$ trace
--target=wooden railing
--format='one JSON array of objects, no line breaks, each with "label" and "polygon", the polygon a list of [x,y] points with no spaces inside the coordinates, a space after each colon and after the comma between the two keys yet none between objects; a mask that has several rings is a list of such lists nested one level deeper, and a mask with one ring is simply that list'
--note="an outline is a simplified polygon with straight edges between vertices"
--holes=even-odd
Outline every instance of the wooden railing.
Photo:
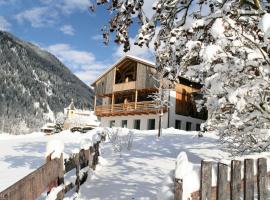
[{"label": "wooden railing", "polygon": [[139,114],[158,113],[159,111],[159,109],[157,103],[150,101],[145,101],[141,102],[136,102],[138,103],[133,102],[122,104],[107,105],[97,106],[95,108],[95,113],[97,116],[112,115],[132,114]]}]

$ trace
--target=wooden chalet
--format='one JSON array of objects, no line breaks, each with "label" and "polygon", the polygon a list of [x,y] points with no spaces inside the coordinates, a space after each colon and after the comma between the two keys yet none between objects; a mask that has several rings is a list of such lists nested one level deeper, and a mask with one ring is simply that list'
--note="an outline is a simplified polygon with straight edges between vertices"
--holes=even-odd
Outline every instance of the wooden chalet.
[{"label": "wooden chalet", "polygon": [[[153,77],[156,75],[156,72],[154,63],[132,56],[127,55],[121,59],[115,64],[101,75],[92,85],[95,89],[95,106],[94,104],[95,114],[101,119],[101,126],[116,126],[140,129],[156,129],[158,122],[158,115],[160,111],[158,107],[151,97],[148,97],[152,94],[157,91],[158,84]],[[197,113],[193,103],[191,94],[199,89],[200,85],[196,83],[192,83],[185,79],[181,78],[179,83],[169,90],[169,97],[172,105],[168,108],[164,108],[163,124],[161,125],[165,128],[173,126],[180,129],[193,130],[198,129],[198,127],[205,117],[202,113]]]}]

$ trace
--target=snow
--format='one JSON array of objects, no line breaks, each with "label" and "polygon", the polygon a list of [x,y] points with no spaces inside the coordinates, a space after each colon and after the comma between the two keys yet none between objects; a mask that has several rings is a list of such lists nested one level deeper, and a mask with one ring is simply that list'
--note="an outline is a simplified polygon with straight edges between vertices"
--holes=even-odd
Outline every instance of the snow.
[{"label": "snow", "polygon": [[266,37],[270,37],[270,22],[269,24],[270,20],[270,15],[269,13],[265,13],[261,20],[261,25],[260,23],[263,33],[264,31],[264,36]]},{"label": "snow", "polygon": [[212,27],[211,28],[210,32],[215,39],[216,39],[224,37],[225,27],[224,29],[223,20],[219,18],[217,19],[216,19]]},{"label": "snow", "polygon": [[97,200],[122,199],[157,199],[157,194],[161,194],[162,200],[168,199],[172,199],[172,188],[173,182],[169,175],[175,168],[175,161],[178,155],[181,151],[185,151],[190,160],[190,165],[199,164],[202,159],[213,159],[217,160],[229,157],[229,155],[220,149],[220,145],[217,145],[217,136],[208,134],[199,139],[196,132],[189,132],[172,129],[165,129],[161,138],[157,139],[157,131],[135,131],[133,141],[132,147],[130,151],[126,150],[120,153],[112,151],[112,144],[108,142],[101,145],[101,164],[97,168],[92,177],[81,187],[78,199],[82,200],[91,199]]},{"label": "snow", "polygon": [[220,46],[216,45],[209,45],[204,48],[203,47],[200,53],[203,59],[206,63],[211,63],[215,60],[218,59],[216,58],[221,56],[219,54],[223,53],[223,51]]},{"label": "snow", "polygon": [[66,119],[65,123],[72,124],[70,125],[74,127],[79,126],[92,126],[97,127],[101,124],[100,123],[97,117],[94,113],[94,111],[90,111],[76,110],[76,111],[75,115]]},{"label": "snow", "polygon": [[51,153],[51,159],[58,158],[60,158],[62,153],[64,152],[64,144],[59,140],[52,140],[47,143],[46,151],[45,156],[46,159]]},{"label": "snow", "polygon": [[57,195],[62,189],[63,191],[64,185],[61,185],[57,187],[52,189],[48,196],[47,195],[46,200],[56,200],[57,199]]},{"label": "snow", "polygon": [[34,102],[34,108],[39,108],[40,107],[40,103],[38,102]]},{"label": "snow", "polygon": [[55,117],[53,112],[48,104],[47,103],[47,107],[48,113],[43,113],[45,119],[52,121],[55,121]]}]

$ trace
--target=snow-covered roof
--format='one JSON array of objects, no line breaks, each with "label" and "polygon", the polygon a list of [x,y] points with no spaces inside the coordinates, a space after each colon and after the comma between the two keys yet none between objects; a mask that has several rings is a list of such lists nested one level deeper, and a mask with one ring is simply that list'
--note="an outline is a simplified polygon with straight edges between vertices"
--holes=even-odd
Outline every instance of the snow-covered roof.
[{"label": "snow-covered roof", "polygon": [[114,68],[122,62],[127,59],[130,59],[140,63],[145,64],[151,67],[155,67],[155,63],[141,58],[134,56],[130,55],[126,55],[120,59],[108,69],[95,80],[91,85],[92,86],[99,80]]},{"label": "snow-covered roof", "polygon": [[53,123],[47,123],[40,129],[42,130],[46,130],[44,129],[49,130],[53,130],[55,126],[55,124]]}]

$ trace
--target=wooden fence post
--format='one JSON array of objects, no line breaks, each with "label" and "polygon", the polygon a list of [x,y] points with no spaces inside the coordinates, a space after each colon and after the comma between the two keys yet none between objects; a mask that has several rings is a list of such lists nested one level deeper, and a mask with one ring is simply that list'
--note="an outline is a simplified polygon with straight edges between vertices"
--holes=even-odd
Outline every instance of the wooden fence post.
[{"label": "wooden fence post", "polygon": [[182,200],[183,190],[183,181],[184,180],[175,178],[174,185],[175,192],[174,199],[175,200]]},{"label": "wooden fence post", "polygon": [[90,148],[86,150],[84,150],[84,152],[87,166],[86,167],[90,166],[89,165],[90,155]]},{"label": "wooden fence post", "polygon": [[97,163],[98,164],[99,150],[99,142],[98,142],[94,144],[94,153],[95,151],[93,158],[93,164],[92,167],[94,171],[96,168]]},{"label": "wooden fence post", "polygon": [[96,155],[97,157],[96,152],[96,147],[97,149],[96,145],[97,147],[96,142],[93,146],[93,155],[92,168],[94,171],[96,168]]},{"label": "wooden fence post", "polygon": [[202,160],[201,165],[201,181],[200,186],[201,184],[200,191],[200,199],[203,200],[207,200],[211,199],[211,195],[212,177],[212,162]]},{"label": "wooden fence post", "polygon": [[99,142],[98,140],[96,147],[96,166],[98,164],[99,160],[99,155],[100,157],[99,150],[100,140]]},{"label": "wooden fence post", "polygon": [[253,159],[245,159],[244,162],[244,200],[253,200],[254,198],[254,172]]},{"label": "wooden fence post", "polygon": [[240,200],[241,184],[241,161],[233,160],[231,162],[231,183],[230,187],[231,191],[231,200]]},{"label": "wooden fence post", "polygon": [[[64,186],[64,164],[63,153],[62,153],[60,158],[59,159],[59,165],[58,170],[59,168],[58,182],[58,186],[62,185],[63,184]],[[65,189],[63,187],[63,190],[57,194],[57,200],[63,200],[64,198]]]},{"label": "wooden fence post", "polygon": [[257,180],[258,196],[258,200],[266,200],[267,198],[267,184],[267,160],[264,158],[259,158],[257,161]]},{"label": "wooden fence post", "polygon": [[93,170],[93,160],[94,148],[92,145],[90,148],[90,154],[89,161],[88,165],[89,163],[89,168],[92,168]]},{"label": "wooden fence post", "polygon": [[222,163],[218,163],[218,169],[217,186],[217,200],[225,200],[230,199],[227,197],[229,197],[227,189],[228,185],[228,167],[227,165]]},{"label": "wooden fence post", "polygon": [[76,187],[76,191],[78,194],[80,187],[80,165],[79,154],[78,152],[75,156],[76,170],[76,181],[75,183]]}]

